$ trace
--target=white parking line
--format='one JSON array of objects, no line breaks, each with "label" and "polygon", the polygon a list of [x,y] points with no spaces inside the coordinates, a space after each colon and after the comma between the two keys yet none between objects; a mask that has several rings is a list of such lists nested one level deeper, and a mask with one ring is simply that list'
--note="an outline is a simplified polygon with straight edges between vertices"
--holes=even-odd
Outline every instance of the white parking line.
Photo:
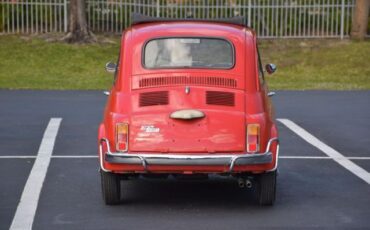
[{"label": "white parking line", "polygon": [[38,156],[0,156],[0,159],[30,159],[35,158]]},{"label": "white parking line", "polygon": [[[279,159],[330,159],[335,159],[329,156],[279,156]],[[98,158],[98,156],[96,155],[54,155],[50,157],[54,159],[59,158],[65,159],[86,158]],[[34,159],[38,157],[36,156],[28,156],[24,155],[20,156],[18,155],[13,156],[9,155],[10,156],[0,156],[0,159]],[[370,157],[359,157],[354,156],[350,157],[344,157],[350,160],[370,160]]]},{"label": "white parking line", "polygon": [[11,225],[10,230],[21,230],[32,229],[32,226],[37,207],[40,194],[47,171],[50,161],[55,141],[62,118],[51,118],[48,125],[46,129],[41,143],[39,149],[38,154],[27,181],[25,186],[19,203],[14,217]]},{"label": "white parking line", "polygon": [[347,159],[354,160],[370,160],[370,157],[347,157]]},{"label": "white parking line", "polygon": [[54,155],[56,156],[52,156],[52,158],[98,158],[98,156],[96,155]]},{"label": "white parking line", "polygon": [[320,150],[331,158],[339,164],[369,184],[370,184],[370,173],[365,170],[351,161],[340,153],[331,147],[324,143],[314,136],[290,120],[288,119],[278,119],[278,122],[279,121],[287,127],[306,141]]},{"label": "white parking line", "polygon": [[331,157],[325,156],[279,156],[279,159],[332,159]]}]

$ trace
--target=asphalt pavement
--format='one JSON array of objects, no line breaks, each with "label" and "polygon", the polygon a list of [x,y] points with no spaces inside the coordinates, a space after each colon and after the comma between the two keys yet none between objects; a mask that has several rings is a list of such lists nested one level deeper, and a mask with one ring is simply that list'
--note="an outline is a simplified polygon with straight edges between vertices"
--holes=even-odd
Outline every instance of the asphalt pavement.
[{"label": "asphalt pavement", "polygon": [[[43,136],[51,118],[62,118],[56,138],[54,147],[35,213],[32,217],[33,229],[207,229],[370,229],[370,184],[365,180],[370,171],[370,91],[279,91],[273,98],[277,118],[287,119],[317,138],[321,142],[316,145],[310,144],[307,138],[278,121],[281,142],[277,194],[277,199],[274,207],[260,207],[253,199],[251,190],[240,189],[235,181],[226,178],[214,177],[207,181],[161,180],[143,179],[123,182],[122,186],[125,200],[119,206],[104,206],[100,190],[100,179],[98,171],[96,134],[98,125],[101,120],[106,98],[101,91],[60,91],[0,90],[0,229],[9,229],[20,205],[22,194],[35,162]],[[330,149],[325,151],[319,146],[330,147],[342,156],[340,160],[332,160]],[[337,162],[352,162],[364,171],[358,172]]]}]

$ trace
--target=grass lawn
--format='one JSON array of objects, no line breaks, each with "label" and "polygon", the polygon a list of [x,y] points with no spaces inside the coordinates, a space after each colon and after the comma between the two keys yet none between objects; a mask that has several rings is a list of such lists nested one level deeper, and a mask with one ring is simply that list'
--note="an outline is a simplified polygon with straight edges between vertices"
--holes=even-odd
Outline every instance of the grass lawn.
[{"label": "grass lawn", "polygon": [[47,42],[43,39],[32,37],[6,36],[0,36],[0,88],[17,89],[107,89],[112,83],[113,75],[106,73],[104,67],[106,62],[111,60],[116,61],[119,49],[118,38],[114,44],[107,43],[103,44],[77,45],[72,45],[59,42]]},{"label": "grass lawn", "polygon": [[370,89],[370,41],[358,42],[347,40],[281,40],[277,41],[261,41],[260,47],[263,58],[263,63],[271,62],[277,64],[278,68],[277,72],[268,78],[270,88],[276,89],[295,90],[317,89],[332,90],[355,90]]},{"label": "grass lawn", "polygon": [[[112,75],[105,73],[104,66],[107,61],[117,59],[119,44],[119,37],[112,38],[110,43],[104,43],[84,45],[72,45],[59,42],[48,42],[44,39],[39,37],[27,37],[4,35],[0,37],[0,88],[15,89],[108,89],[112,83]],[[293,40],[260,40],[260,50],[264,63],[270,62],[278,65],[278,71],[267,79],[271,89],[305,90],[312,89],[347,90],[370,89],[370,41],[360,42],[333,40]]]}]

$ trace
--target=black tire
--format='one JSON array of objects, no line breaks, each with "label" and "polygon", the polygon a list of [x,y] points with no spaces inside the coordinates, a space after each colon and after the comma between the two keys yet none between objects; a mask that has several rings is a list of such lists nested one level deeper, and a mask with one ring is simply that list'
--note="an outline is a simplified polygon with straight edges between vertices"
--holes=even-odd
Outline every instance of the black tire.
[{"label": "black tire", "polygon": [[120,203],[121,192],[120,185],[120,179],[119,175],[113,173],[107,172],[105,172],[101,170],[101,182],[103,198],[105,204],[110,205],[115,205]]},{"label": "black tire", "polygon": [[260,174],[257,178],[257,190],[256,188],[258,202],[260,205],[267,206],[271,206],[274,204],[276,195],[276,177],[277,173],[275,172],[278,170],[274,170],[276,171]]}]

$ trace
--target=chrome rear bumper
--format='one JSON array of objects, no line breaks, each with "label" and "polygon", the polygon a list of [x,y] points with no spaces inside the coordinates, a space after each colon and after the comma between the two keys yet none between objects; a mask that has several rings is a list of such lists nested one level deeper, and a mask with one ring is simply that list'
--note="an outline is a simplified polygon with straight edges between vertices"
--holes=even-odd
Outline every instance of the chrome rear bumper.
[{"label": "chrome rear bumper", "polygon": [[[273,161],[273,154],[271,151],[271,146],[273,142],[279,142],[277,138],[273,138],[268,141],[266,152],[262,153],[228,154],[202,155],[178,154],[158,154],[142,153],[138,154],[129,153],[111,152],[109,145],[109,141],[104,138],[100,140],[99,150],[100,158],[100,166],[103,171],[109,171],[104,166],[104,160],[109,163],[120,164],[142,165],[145,171],[147,171],[148,165],[161,165],[184,166],[197,166],[201,165],[206,166],[229,166],[228,172],[232,173],[235,165],[240,166],[249,165],[268,164]],[[105,143],[107,147],[107,152],[103,155],[103,143]],[[277,168],[277,161],[276,159],[274,170]],[[279,145],[277,147],[277,156],[278,152]]]}]

